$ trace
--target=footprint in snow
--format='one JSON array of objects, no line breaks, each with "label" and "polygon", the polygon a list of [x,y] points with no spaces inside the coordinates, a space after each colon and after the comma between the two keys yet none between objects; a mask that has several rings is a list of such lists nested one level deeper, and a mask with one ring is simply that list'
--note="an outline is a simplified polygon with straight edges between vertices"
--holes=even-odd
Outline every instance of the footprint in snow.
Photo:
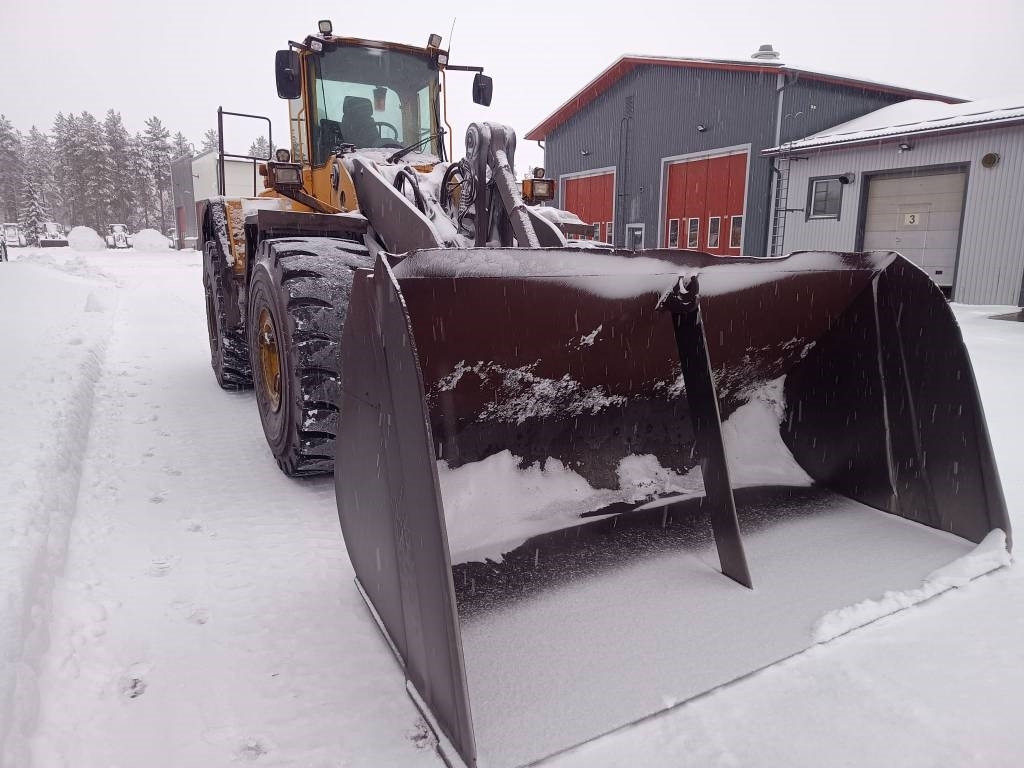
[{"label": "footprint in snow", "polygon": [[160,559],[153,561],[147,570],[149,576],[157,578],[166,576],[172,566],[170,559]]},{"label": "footprint in snow", "polygon": [[237,758],[249,761],[256,761],[263,755],[267,754],[268,750],[260,741],[254,738],[249,738],[246,742],[242,744],[236,753]]},{"label": "footprint in snow", "polygon": [[127,677],[122,680],[121,685],[121,692],[126,698],[133,699],[142,695],[145,691],[147,686],[145,680],[139,677]]},{"label": "footprint in snow", "polygon": [[184,601],[179,601],[172,604],[172,607],[188,622],[201,626],[206,624],[210,618],[210,610],[204,606]]},{"label": "footprint in snow", "polygon": [[163,471],[166,474],[170,476],[178,477],[182,476],[183,472],[181,470],[170,467],[165,467]]},{"label": "footprint in snow", "polygon": [[119,681],[119,688],[122,695],[129,699],[135,699],[142,695],[147,689],[147,684],[145,678],[152,666],[150,663],[140,662],[131,665]]}]

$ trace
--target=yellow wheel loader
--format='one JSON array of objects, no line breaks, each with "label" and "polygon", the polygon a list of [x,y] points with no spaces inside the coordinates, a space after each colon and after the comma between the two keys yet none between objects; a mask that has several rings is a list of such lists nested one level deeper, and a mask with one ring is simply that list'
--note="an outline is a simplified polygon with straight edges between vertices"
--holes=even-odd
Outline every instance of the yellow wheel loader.
[{"label": "yellow wheel loader", "polygon": [[265,164],[265,193],[250,199],[215,198],[199,205],[212,364],[222,387],[254,386],[267,441],[281,469],[291,475],[334,471],[340,521],[359,589],[405,675],[407,689],[434,731],[449,765],[529,765],[751,673],[926,595],[1007,562],[1009,523],[970,361],[944,296],[925,274],[896,253],[798,253],[775,259],[722,257],[675,249],[642,251],[570,247],[559,228],[524,204],[514,171],[515,135],[503,125],[471,124],[463,161],[449,161],[441,98],[447,72],[475,69],[474,100],[487,105],[492,85],[478,68],[452,66],[436,35],[423,48],[339,37],[322,21],[319,33],[276,53],[278,94],[289,101],[291,145]]}]

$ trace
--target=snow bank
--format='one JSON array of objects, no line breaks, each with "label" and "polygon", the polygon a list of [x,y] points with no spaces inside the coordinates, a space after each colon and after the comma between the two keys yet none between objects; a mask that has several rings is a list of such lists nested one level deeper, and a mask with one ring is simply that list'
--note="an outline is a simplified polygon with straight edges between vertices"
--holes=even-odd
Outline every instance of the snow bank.
[{"label": "snow bank", "polygon": [[827,641],[888,615],[922,602],[950,589],[962,587],[974,579],[998,568],[1010,565],[1011,558],[1006,546],[1006,536],[1002,530],[997,529],[990,532],[972,552],[933,572],[926,577],[921,587],[911,590],[886,592],[880,599],[869,599],[850,606],[829,612],[816,623],[813,630],[814,641],[819,643]]},{"label": "snow bank", "polygon": [[97,233],[94,229],[84,226],[75,226],[67,236],[70,247],[75,250],[82,251],[102,251],[106,249],[105,241]]},{"label": "snow bank", "polygon": [[98,380],[111,323],[112,289],[106,285],[27,262],[11,264],[0,282],[0,305],[8,318],[33,318],[33,322],[9,322],[0,336],[0,356],[4,361],[4,396],[0,401],[0,421],[5,436],[17,438],[0,441],[0,531],[4,549],[0,564],[0,765],[26,765],[23,740],[35,715],[37,692],[34,666],[46,644],[45,630],[55,575],[61,570],[68,532],[76,503],[84,453],[91,420],[94,384]]},{"label": "snow bank", "polygon": [[169,239],[155,229],[144,229],[133,235],[132,242],[135,250],[140,251],[166,253],[169,247]]}]

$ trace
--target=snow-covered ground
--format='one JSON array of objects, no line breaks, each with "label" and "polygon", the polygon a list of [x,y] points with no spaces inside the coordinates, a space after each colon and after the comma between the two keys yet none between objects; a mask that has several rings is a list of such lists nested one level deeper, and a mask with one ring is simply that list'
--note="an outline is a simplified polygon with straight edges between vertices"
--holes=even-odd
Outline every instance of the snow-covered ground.
[{"label": "snow-covered ground", "polygon": [[[252,394],[220,391],[209,368],[199,255],[194,252],[76,252],[69,249],[12,249],[10,263],[0,265],[0,469],[0,764],[3,768],[218,767],[249,763],[268,766],[442,766],[395,663],[356,591],[337,521],[331,481],[284,479],[266,450]],[[645,722],[592,742],[550,761],[554,766],[1015,766],[1024,761],[1024,734],[1017,724],[1024,706],[1024,574],[1012,566],[838,638]],[[1024,532],[1024,414],[1017,401],[1024,392],[1024,324],[987,319],[1008,308],[956,307],[976,368],[1012,519]]]}]

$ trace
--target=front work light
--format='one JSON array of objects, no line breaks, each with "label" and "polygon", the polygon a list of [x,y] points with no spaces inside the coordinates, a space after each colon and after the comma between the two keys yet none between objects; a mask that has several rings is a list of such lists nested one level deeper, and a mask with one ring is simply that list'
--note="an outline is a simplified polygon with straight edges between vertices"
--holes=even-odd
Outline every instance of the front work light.
[{"label": "front work light", "polygon": [[268,175],[268,180],[270,188],[290,188],[301,189],[303,184],[302,171],[300,164],[284,163],[267,163]]},{"label": "front work light", "polygon": [[278,162],[284,163],[288,163],[290,160],[290,150],[283,148],[276,150],[275,157]]},{"label": "front work light", "polygon": [[534,178],[539,179],[543,179],[545,176],[545,169],[542,167],[535,167],[533,170],[533,174]]},{"label": "front work light", "polygon": [[333,28],[331,20],[319,20],[318,23],[318,28],[320,33],[325,36],[332,36]]},{"label": "front work light", "polygon": [[534,179],[532,186],[532,191],[534,199],[541,200],[548,200],[553,199],[553,190],[551,180]]}]

